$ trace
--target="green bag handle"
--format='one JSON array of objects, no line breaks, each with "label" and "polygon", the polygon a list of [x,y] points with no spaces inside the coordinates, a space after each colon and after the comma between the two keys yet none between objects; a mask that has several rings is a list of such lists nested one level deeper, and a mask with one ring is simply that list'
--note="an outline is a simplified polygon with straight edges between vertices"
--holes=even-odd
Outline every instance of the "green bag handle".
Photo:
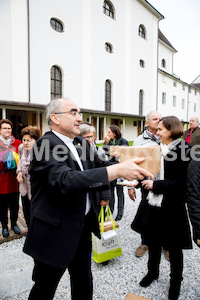
[{"label": "green bag handle", "polygon": [[[101,236],[104,231],[104,208],[102,205],[100,211],[98,218],[99,224],[101,221]],[[109,215],[113,226],[113,229],[116,230],[114,221],[112,215],[111,211],[109,206],[107,206],[108,210],[107,208],[107,222],[109,219]]]}]

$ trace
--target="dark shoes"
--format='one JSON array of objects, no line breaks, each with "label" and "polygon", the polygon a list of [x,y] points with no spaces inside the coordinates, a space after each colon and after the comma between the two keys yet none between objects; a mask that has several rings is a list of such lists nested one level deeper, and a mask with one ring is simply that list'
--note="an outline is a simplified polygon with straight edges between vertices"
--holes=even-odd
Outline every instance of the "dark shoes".
[{"label": "dark shoes", "polygon": [[140,286],[144,287],[148,287],[153,281],[158,279],[158,275],[155,275],[151,273],[147,273],[147,275],[141,280],[139,284],[140,284]]},{"label": "dark shoes", "polygon": [[180,288],[181,284],[179,283],[175,284],[171,284],[169,290],[168,299],[171,300],[177,300],[179,296],[180,292]]},{"label": "dark shoes", "polygon": [[122,219],[122,215],[117,215],[115,219],[115,221],[118,221]]},{"label": "dark shoes", "polygon": [[12,228],[15,233],[16,234],[20,234],[21,232],[18,226],[16,225],[12,227]]},{"label": "dark shoes", "polygon": [[6,238],[10,235],[9,234],[8,228],[3,228],[2,230],[2,234],[4,238]]}]

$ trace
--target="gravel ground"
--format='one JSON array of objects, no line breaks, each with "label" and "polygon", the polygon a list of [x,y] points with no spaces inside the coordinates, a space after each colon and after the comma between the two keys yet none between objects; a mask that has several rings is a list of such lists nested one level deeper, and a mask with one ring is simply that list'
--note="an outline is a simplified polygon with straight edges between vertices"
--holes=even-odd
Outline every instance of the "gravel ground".
[{"label": "gravel ground", "polygon": [[[146,288],[140,287],[139,282],[146,274],[147,270],[147,264],[148,254],[141,258],[135,258],[134,251],[140,243],[140,235],[132,231],[130,226],[137,209],[139,201],[135,202],[135,203],[130,200],[127,194],[127,190],[125,187],[125,212],[121,221],[119,221],[123,255],[110,261],[108,265],[97,264],[92,260],[92,267],[94,286],[94,295],[93,299],[108,300],[125,300],[128,292],[155,300],[163,300],[168,299],[169,277],[169,263],[162,253],[162,257],[160,267],[160,275],[158,280],[152,283],[152,285]],[[200,249],[194,245],[193,250],[184,250],[184,270],[183,279],[179,300],[195,300],[200,299],[199,271],[200,267]],[[67,270],[61,280],[54,298],[56,300],[64,299],[69,300],[70,296],[69,276]],[[12,250],[21,250],[25,239],[23,238],[2,244],[0,246],[0,255],[4,254]],[[15,300],[23,300],[28,298],[29,291],[10,297],[2,298],[0,300],[10,299]],[[9,257],[5,256],[8,261],[6,262],[9,269]],[[137,199],[140,200],[140,194],[137,190]],[[113,215],[115,218],[116,210]],[[8,283],[8,290],[9,288],[9,281]]]}]

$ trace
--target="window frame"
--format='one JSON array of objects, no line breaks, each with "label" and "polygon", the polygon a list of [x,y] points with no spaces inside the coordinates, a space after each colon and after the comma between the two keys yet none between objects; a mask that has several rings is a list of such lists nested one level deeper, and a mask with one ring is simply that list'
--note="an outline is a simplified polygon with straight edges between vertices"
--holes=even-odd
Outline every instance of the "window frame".
[{"label": "window frame", "polygon": [[144,103],[144,91],[141,89],[140,88],[139,95],[139,112],[138,110],[139,116],[141,116],[143,115]]},{"label": "window frame", "polygon": [[162,92],[162,104],[165,105],[166,105],[166,92]]},{"label": "window frame", "polygon": [[105,50],[109,53],[113,53],[113,48],[112,44],[111,44],[107,42],[105,44]]},{"label": "window frame", "polygon": [[63,80],[62,72],[60,67],[55,65],[54,64],[51,68],[51,85],[50,83],[51,91],[51,100],[55,99],[62,98]]},{"label": "window frame", "polygon": [[112,104],[112,84],[110,80],[108,78],[105,82],[105,111],[111,112],[112,106],[111,108]]},{"label": "window frame", "polygon": [[161,61],[161,67],[166,69],[166,61],[167,60],[163,59]]},{"label": "window frame", "polygon": [[145,68],[145,64],[144,60],[140,59],[139,64],[141,68]]},{"label": "window frame", "polygon": [[109,1],[108,0],[104,0],[103,7],[103,13],[109,17],[113,19],[115,19],[115,13],[113,4]]},{"label": "window frame", "polygon": [[[59,33],[63,33],[64,31],[64,25],[62,21],[56,18],[52,17],[50,20],[50,25],[53,30]],[[56,24],[52,24],[52,21],[56,22],[54,23]],[[58,29],[62,28],[61,29],[61,30]]]},{"label": "window frame", "polygon": [[138,30],[138,35],[143,38],[146,39],[146,29],[144,25],[142,24],[140,24]]}]

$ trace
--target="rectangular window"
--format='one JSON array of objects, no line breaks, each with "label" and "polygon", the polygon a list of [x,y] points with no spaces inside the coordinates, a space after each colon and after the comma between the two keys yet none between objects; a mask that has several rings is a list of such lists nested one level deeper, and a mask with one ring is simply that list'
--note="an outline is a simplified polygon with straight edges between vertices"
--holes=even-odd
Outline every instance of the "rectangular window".
[{"label": "rectangular window", "polygon": [[166,104],[166,93],[164,92],[162,92],[162,104]]},{"label": "rectangular window", "polygon": [[176,107],[176,96],[173,96],[173,107]]},{"label": "rectangular window", "polygon": [[177,86],[177,82],[174,81],[173,84],[174,88],[175,87]]},{"label": "rectangular window", "polygon": [[194,112],[196,112],[196,103],[194,103]]},{"label": "rectangular window", "polygon": [[183,84],[182,86],[182,90],[185,90],[185,85]]},{"label": "rectangular window", "polygon": [[195,97],[197,95],[197,91],[195,89]]},{"label": "rectangular window", "polygon": [[162,81],[163,83],[167,83],[167,79],[166,76],[163,75],[162,77]]},{"label": "rectangular window", "polygon": [[181,108],[184,109],[185,107],[185,99],[182,99],[182,104]]},{"label": "rectangular window", "polygon": [[137,125],[137,121],[133,121],[133,126],[136,127]]}]

